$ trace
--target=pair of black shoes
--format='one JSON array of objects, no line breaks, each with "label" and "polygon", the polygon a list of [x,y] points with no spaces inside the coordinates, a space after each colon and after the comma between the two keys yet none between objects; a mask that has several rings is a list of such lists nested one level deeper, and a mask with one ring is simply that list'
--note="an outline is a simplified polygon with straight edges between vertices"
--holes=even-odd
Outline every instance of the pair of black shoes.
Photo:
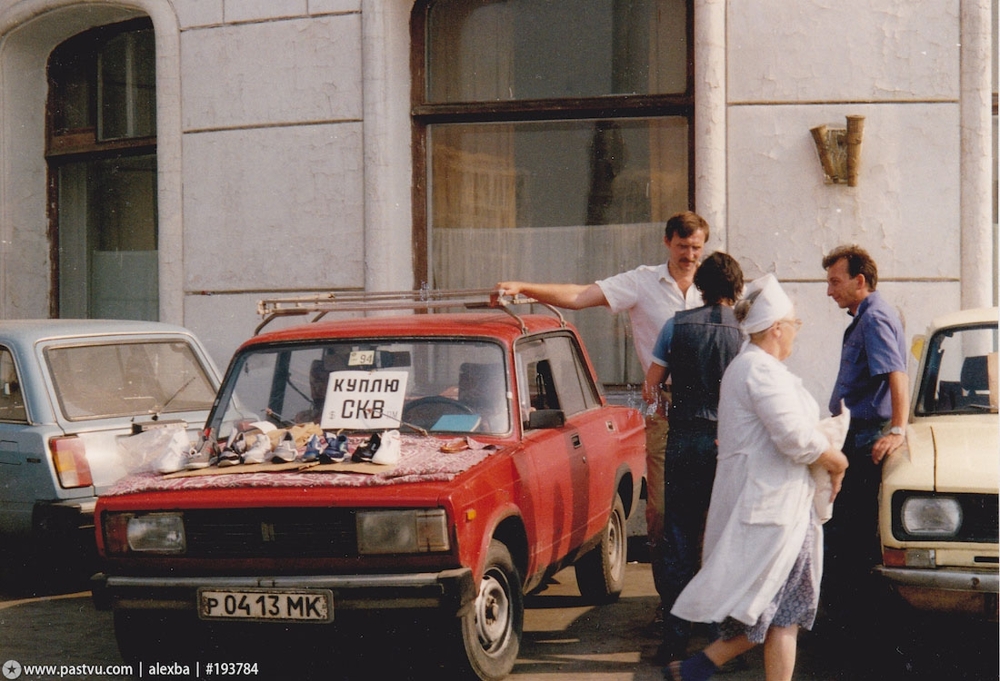
[{"label": "pair of black shoes", "polygon": [[373,433],[367,442],[357,447],[351,457],[351,461],[355,463],[370,463],[381,446],[381,436],[377,433]]}]

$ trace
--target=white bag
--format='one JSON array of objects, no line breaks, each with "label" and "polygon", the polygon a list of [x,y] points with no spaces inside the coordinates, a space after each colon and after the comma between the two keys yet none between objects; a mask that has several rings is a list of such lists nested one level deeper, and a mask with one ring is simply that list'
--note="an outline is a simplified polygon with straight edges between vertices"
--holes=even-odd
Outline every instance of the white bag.
[{"label": "white bag", "polygon": [[191,445],[187,432],[181,423],[147,430],[141,433],[122,438],[118,442],[119,454],[127,472],[133,473],[151,470],[164,474],[182,469]]},{"label": "white bag", "polygon": [[[814,508],[821,523],[825,523],[831,519],[833,514],[832,487],[832,480],[828,471],[818,464],[810,464],[810,472],[815,482]],[[842,451],[850,423],[850,412],[842,403],[840,415],[823,418],[817,426],[828,439],[832,448]]]}]

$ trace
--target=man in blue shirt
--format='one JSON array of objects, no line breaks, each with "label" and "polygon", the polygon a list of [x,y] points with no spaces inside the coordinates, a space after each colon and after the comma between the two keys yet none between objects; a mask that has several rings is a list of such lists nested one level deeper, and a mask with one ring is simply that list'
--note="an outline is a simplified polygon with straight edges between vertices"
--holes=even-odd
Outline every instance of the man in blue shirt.
[{"label": "man in blue shirt", "polygon": [[877,293],[877,265],[865,250],[855,245],[839,246],[823,258],[822,264],[827,274],[827,294],[854,318],[844,334],[839,372],[830,400],[830,412],[835,415],[840,413],[842,403],[850,412],[850,426],[843,449],[850,463],[831,520],[823,527],[826,542],[823,594],[831,615],[860,634],[858,626],[871,623],[870,610],[877,594],[870,572],[872,566],[880,562],[880,547],[877,537],[877,499],[883,459],[903,444],[909,411],[909,390],[905,338],[900,315]]}]

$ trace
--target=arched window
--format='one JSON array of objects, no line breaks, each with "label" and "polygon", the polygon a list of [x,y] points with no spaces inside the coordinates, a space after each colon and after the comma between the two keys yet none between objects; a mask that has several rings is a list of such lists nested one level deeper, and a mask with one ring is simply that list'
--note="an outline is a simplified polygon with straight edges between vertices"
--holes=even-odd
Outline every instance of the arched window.
[{"label": "arched window", "polygon": [[53,299],[50,306],[54,317],[75,318],[158,319],[157,196],[155,54],[153,30],[149,19],[139,19],[89,30],[62,42],[51,54],[48,65],[49,84],[46,156],[49,170],[50,214],[53,278]]},{"label": "arched window", "polygon": [[[438,288],[490,287],[502,279],[587,283],[642,264],[659,264],[667,257],[662,242],[665,219],[693,205],[692,156],[693,101],[692,12],[688,0],[424,0],[414,14],[415,227],[417,277]],[[615,329],[603,311],[585,311],[571,316],[583,332],[604,383],[623,383],[642,379],[625,330]]]}]

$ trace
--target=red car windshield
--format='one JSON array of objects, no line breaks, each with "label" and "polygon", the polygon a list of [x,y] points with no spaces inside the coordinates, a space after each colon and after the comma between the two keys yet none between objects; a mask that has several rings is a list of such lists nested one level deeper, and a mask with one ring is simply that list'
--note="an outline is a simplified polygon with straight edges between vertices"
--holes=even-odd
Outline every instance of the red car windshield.
[{"label": "red car windshield", "polygon": [[505,434],[511,429],[510,408],[511,398],[502,346],[492,342],[445,339],[331,342],[250,349],[237,358],[221,394],[220,403],[208,424],[223,438],[238,421],[267,421],[279,427],[313,423],[325,431],[367,431],[391,429],[420,432]]}]

